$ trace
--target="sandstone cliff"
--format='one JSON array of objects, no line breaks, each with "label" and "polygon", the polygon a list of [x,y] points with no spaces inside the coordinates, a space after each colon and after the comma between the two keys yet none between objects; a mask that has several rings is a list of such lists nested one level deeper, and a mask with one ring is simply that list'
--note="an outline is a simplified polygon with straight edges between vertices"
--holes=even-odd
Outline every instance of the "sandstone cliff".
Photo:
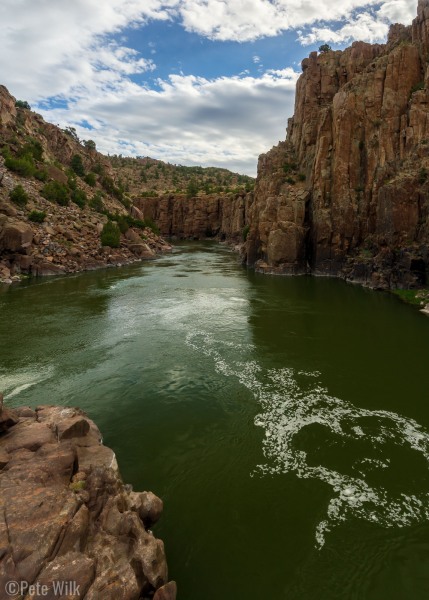
[{"label": "sandstone cliff", "polygon": [[[3,155],[0,159],[0,280],[9,283],[26,275],[51,275],[74,272],[154,257],[157,253],[169,250],[170,246],[142,221],[142,216],[118,186],[110,161],[93,147],[81,143],[76,136],[44,121],[41,116],[29,110],[15,107],[15,100],[4,87],[0,85],[0,149]],[[122,216],[120,246],[114,248],[101,245],[100,234],[107,221]],[[14,192],[19,186],[24,194],[24,201],[14,201]],[[60,198],[52,194],[47,199],[46,188],[50,183],[56,185],[49,191],[64,194]],[[79,156],[80,176],[71,168],[74,158]]]},{"label": "sandstone cliff", "polygon": [[429,1],[419,0],[417,17],[410,27],[392,25],[387,44],[374,46],[358,41],[344,51],[313,52],[302,63],[303,72],[297,84],[295,113],[288,126],[287,139],[259,159],[254,202],[249,213],[250,229],[245,250],[247,263],[262,271],[281,273],[312,273],[338,276],[380,288],[418,286],[426,283],[429,263]]},{"label": "sandstone cliff", "polygon": [[160,230],[161,235],[176,237],[182,239],[200,239],[216,237],[218,239],[238,243],[242,242],[245,234],[245,228],[248,222],[248,217],[253,200],[253,194],[243,192],[238,194],[218,195],[210,195],[188,198],[184,195],[167,195],[157,198],[143,198],[134,201],[136,206],[142,211],[144,217],[155,221]]},{"label": "sandstone cliff", "polygon": [[[119,474],[114,453],[101,442],[100,432],[92,421],[79,409],[47,406],[38,407],[35,411],[28,408],[13,410],[5,409],[0,394],[0,597],[36,599],[43,597],[94,600],[137,600],[145,598],[156,600],[176,600],[176,584],[168,581],[167,565],[162,541],[155,538],[150,529],[162,513],[162,501],[150,492],[137,493],[123,483]],[[70,593],[55,593],[55,586],[66,586]]]}]

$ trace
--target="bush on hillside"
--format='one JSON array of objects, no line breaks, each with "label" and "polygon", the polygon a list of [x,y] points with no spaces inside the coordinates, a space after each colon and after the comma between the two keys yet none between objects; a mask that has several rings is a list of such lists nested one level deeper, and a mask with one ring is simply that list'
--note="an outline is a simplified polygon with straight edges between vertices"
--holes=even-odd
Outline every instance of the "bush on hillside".
[{"label": "bush on hillside", "polygon": [[47,171],[38,169],[38,170],[35,171],[34,176],[37,180],[44,182],[47,181],[48,177],[48,175]]},{"label": "bush on hillside", "polygon": [[84,208],[87,203],[87,197],[86,192],[80,189],[74,189],[71,194],[71,198],[74,203],[82,209],[83,208]]},{"label": "bush on hillside", "polygon": [[44,185],[41,191],[41,195],[48,200],[56,203],[62,206],[67,206],[69,203],[69,191],[67,187],[63,184],[59,182],[55,181],[51,181]]},{"label": "bush on hillside", "polygon": [[91,187],[95,187],[96,185],[96,177],[95,173],[91,172],[87,174],[86,174],[84,178],[84,181]]},{"label": "bush on hillside", "polygon": [[80,177],[84,177],[85,173],[85,171],[81,156],[79,154],[75,154],[72,158],[70,165],[72,170]]},{"label": "bush on hillside", "polygon": [[31,110],[31,107],[27,101],[17,100],[16,99],[15,106],[16,108],[20,108],[24,109]]},{"label": "bush on hillside", "polygon": [[101,192],[97,192],[89,202],[90,207],[97,211],[98,212],[102,213],[104,210],[104,205]]},{"label": "bush on hillside", "polygon": [[31,221],[37,223],[41,223],[44,221],[46,217],[46,213],[43,211],[41,211],[34,210],[29,213],[28,218]]},{"label": "bush on hillside", "polygon": [[23,185],[18,185],[14,187],[14,189],[10,192],[9,196],[12,202],[19,206],[25,206],[27,203],[28,199],[28,195],[22,186]]},{"label": "bush on hillside", "polygon": [[109,220],[104,226],[101,235],[101,242],[102,246],[108,246],[112,248],[117,248],[120,244],[120,237],[121,233],[119,228],[117,224]]},{"label": "bush on hillside", "polygon": [[5,158],[5,166],[10,170],[17,173],[22,176],[27,177],[33,176],[35,172],[35,168],[34,163],[32,159],[28,157],[22,158],[14,158],[10,156]]}]

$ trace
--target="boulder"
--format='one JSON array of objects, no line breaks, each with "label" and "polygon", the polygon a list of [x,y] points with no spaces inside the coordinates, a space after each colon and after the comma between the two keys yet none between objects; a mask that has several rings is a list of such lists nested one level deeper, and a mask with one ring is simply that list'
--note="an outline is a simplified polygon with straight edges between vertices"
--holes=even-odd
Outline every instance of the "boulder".
[{"label": "boulder", "polygon": [[155,594],[153,600],[176,600],[177,590],[177,586],[175,581],[170,581],[170,582],[158,589]]},{"label": "boulder", "polygon": [[[136,493],[122,483],[112,450],[102,445],[100,433],[94,423],[80,409],[48,406],[40,406],[34,411],[25,406],[17,410],[18,422],[0,438],[0,590],[8,580],[25,581],[36,589],[47,585],[48,597],[54,597],[54,585],[68,583],[61,596],[66,600],[74,598],[89,600],[135,600],[153,598],[158,589],[158,600],[175,600],[175,582],[168,583],[167,567],[163,543],[154,537],[145,524],[158,518],[162,508],[162,501],[150,492]],[[41,597],[30,593],[25,597],[32,600]]]},{"label": "boulder", "polygon": [[31,226],[28,224],[23,222],[10,220],[5,223],[0,233],[0,250],[3,250],[15,252],[20,252],[25,250],[31,243],[33,239],[33,232]]}]

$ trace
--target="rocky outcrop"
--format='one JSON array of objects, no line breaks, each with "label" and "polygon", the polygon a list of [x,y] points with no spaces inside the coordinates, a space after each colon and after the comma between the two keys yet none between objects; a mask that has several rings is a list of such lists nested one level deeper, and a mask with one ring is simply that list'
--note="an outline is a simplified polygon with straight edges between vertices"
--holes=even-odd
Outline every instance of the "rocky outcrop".
[{"label": "rocky outcrop", "polygon": [[[159,253],[171,250],[170,246],[149,227],[145,228],[138,211],[115,185],[112,168],[108,159],[94,149],[81,144],[75,135],[69,135],[58,127],[45,122],[41,116],[27,109],[16,109],[15,100],[4,87],[0,85],[0,149],[4,155],[0,157],[0,282],[10,283],[28,275],[37,276],[70,273],[114,265],[121,265],[139,260],[153,258]],[[121,227],[122,234],[119,248],[102,247],[100,237],[103,226],[108,220],[107,213],[115,216],[132,217],[138,226],[127,227],[127,222],[122,218]],[[7,167],[5,156],[14,159],[22,159],[25,148],[29,146],[36,149],[36,158],[30,155],[34,176]],[[64,206],[54,201],[49,201],[42,195],[45,182],[54,182],[63,186],[69,195],[68,205]],[[86,173],[92,173],[91,185],[82,177],[77,177],[69,167],[74,156],[79,156]],[[15,204],[11,200],[11,193],[20,185],[27,197],[26,202]],[[73,193],[76,189],[87,200],[78,204],[73,201]],[[31,220],[35,212],[44,214],[42,224]]]},{"label": "rocky outcrop", "polygon": [[141,210],[144,218],[155,221],[162,235],[184,239],[194,239],[215,238],[238,242],[242,240],[244,228],[248,222],[247,218],[253,199],[252,193],[243,194],[211,195],[189,198],[184,195],[167,195],[156,198],[142,198],[134,201],[135,205]]},{"label": "rocky outcrop", "polygon": [[0,85],[0,127],[6,126],[14,122],[16,118],[17,113],[15,105],[15,99],[11,96],[6,88],[2,85]]},{"label": "rocky outcrop", "polygon": [[387,43],[381,46],[357,42],[344,51],[313,52],[302,63],[303,72],[297,84],[295,114],[289,122],[287,140],[259,158],[255,198],[249,216],[251,224],[246,246],[246,262],[262,271],[285,273],[312,273],[338,276],[379,288],[419,286],[427,281],[429,260],[429,73],[426,63],[429,50],[429,1],[420,0],[417,17],[410,27],[392,25]]},{"label": "rocky outcrop", "polygon": [[[100,433],[95,424],[79,409],[45,406],[13,410],[5,409],[1,398],[0,416],[0,597],[25,598],[29,600],[41,597],[42,586],[47,586],[42,596],[94,600],[136,600],[146,598],[161,600],[176,600],[176,584],[169,581],[163,543],[154,536],[149,528],[161,517],[162,501],[150,492],[136,493],[122,482],[113,451],[102,444]],[[69,593],[53,593],[62,585]],[[18,583],[16,588],[6,587],[10,581]],[[22,590],[26,593],[9,593]]]}]

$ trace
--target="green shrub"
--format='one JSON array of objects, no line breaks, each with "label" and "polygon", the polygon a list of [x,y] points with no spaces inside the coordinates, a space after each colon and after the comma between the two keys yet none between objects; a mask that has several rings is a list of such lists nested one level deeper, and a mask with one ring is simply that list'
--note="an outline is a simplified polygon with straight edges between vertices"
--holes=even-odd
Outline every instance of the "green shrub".
[{"label": "green shrub", "polygon": [[11,152],[9,146],[6,145],[2,147],[0,151],[0,154],[6,159],[11,157]]},{"label": "green shrub", "polygon": [[27,101],[17,100],[16,99],[15,106],[17,108],[31,110],[31,107]]},{"label": "green shrub", "polygon": [[127,219],[125,215],[118,215],[116,219],[116,221],[118,225],[121,232],[121,233],[125,233],[130,227]]},{"label": "green shrub", "polygon": [[295,181],[292,177],[288,177],[286,180],[286,182],[290,184],[291,185],[295,185],[296,182]]},{"label": "green shrub", "polygon": [[83,177],[84,177],[85,173],[84,167],[81,156],[79,154],[75,154],[72,158],[70,164],[71,168],[78,176]]},{"label": "green shrub", "polygon": [[76,189],[72,191],[71,196],[72,201],[82,209],[83,208],[84,208],[87,202],[87,196],[84,190],[78,189]]},{"label": "green shrub", "polygon": [[193,179],[191,179],[187,186],[186,193],[187,197],[190,198],[194,197],[198,194],[199,188],[197,182]]},{"label": "green shrub", "polygon": [[44,170],[36,170],[34,174],[34,177],[38,180],[43,182],[47,181],[48,177],[48,173]]},{"label": "green shrub", "polygon": [[14,189],[10,192],[9,196],[12,201],[19,206],[25,206],[28,200],[28,195],[22,186],[23,185],[18,185],[14,187]]},{"label": "green shrub", "polygon": [[95,187],[96,185],[96,177],[95,173],[91,172],[84,177],[84,181],[91,187]]},{"label": "green shrub", "polygon": [[43,156],[43,147],[39,140],[33,139],[35,138],[30,138],[28,142],[18,150],[17,156],[22,158],[23,157],[31,157],[37,161],[41,161]]},{"label": "green shrub", "polygon": [[69,489],[74,492],[79,492],[85,489],[86,487],[86,481],[82,480],[81,481],[71,482],[69,485]]},{"label": "green shrub", "polygon": [[90,207],[97,211],[98,212],[102,213],[104,210],[104,205],[101,192],[97,192],[89,202]]},{"label": "green shrub", "polygon": [[114,181],[111,177],[105,175],[105,176],[101,177],[100,182],[105,191],[110,194],[116,197],[120,201],[124,204],[123,190],[115,185]]},{"label": "green shrub", "polygon": [[331,46],[328,44],[324,44],[319,47],[319,52],[324,53],[325,53],[332,50]]},{"label": "green shrub", "polygon": [[34,163],[32,159],[28,157],[22,158],[14,158],[10,156],[5,159],[5,165],[8,169],[17,173],[25,177],[31,177],[35,172],[35,168]]},{"label": "green shrub", "polygon": [[158,227],[154,221],[152,219],[148,218],[144,220],[144,226],[150,229],[157,235],[161,234],[160,233],[160,231]]},{"label": "green shrub", "polygon": [[52,181],[45,184],[41,191],[41,195],[48,200],[56,203],[62,206],[67,206],[69,203],[69,191],[67,187],[63,184],[56,181]]},{"label": "green shrub", "polygon": [[73,171],[71,169],[67,174],[67,185],[69,188],[69,189],[73,191],[77,189],[77,180]]},{"label": "green shrub", "polygon": [[306,179],[306,175],[303,173],[299,173],[297,177],[299,181],[304,182]]},{"label": "green shrub", "polygon": [[96,149],[96,142],[90,139],[88,140],[84,140],[84,144],[85,148],[90,149],[88,150],[95,151]]},{"label": "green shrub", "polygon": [[426,168],[422,167],[419,172],[419,182],[422,186],[427,180],[428,176],[428,172]]},{"label": "green shrub", "polygon": [[250,227],[250,225],[247,225],[243,228],[242,233],[242,237],[244,242],[246,241],[249,233]]},{"label": "green shrub", "polygon": [[104,226],[101,235],[101,242],[102,246],[108,246],[114,248],[119,247],[120,243],[120,236],[121,232],[117,224],[109,220]]},{"label": "green shrub", "polygon": [[46,217],[46,213],[43,211],[41,211],[34,210],[29,213],[28,218],[30,221],[38,223],[42,223],[44,221]]}]

